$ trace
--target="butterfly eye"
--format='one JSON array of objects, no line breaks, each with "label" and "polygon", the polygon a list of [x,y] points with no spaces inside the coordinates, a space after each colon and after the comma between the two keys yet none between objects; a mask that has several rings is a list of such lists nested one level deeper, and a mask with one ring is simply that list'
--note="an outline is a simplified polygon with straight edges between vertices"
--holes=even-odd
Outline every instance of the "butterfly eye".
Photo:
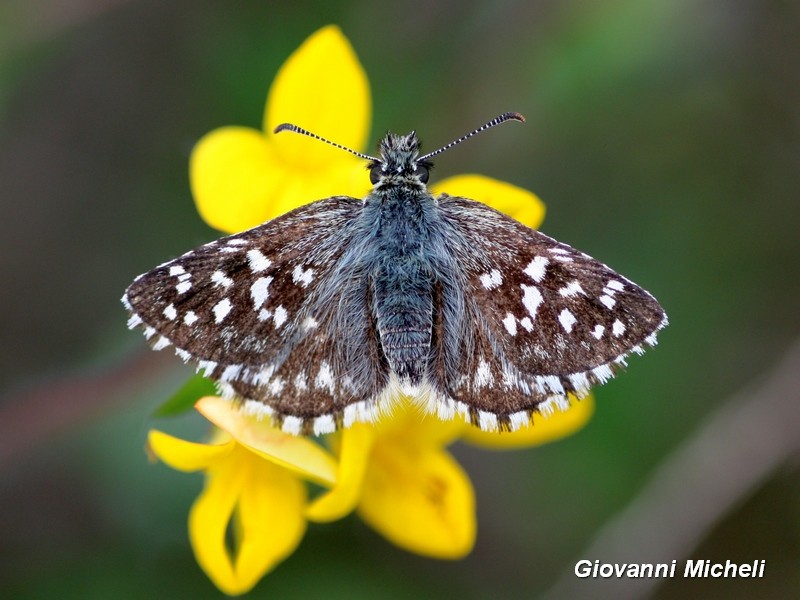
[{"label": "butterfly eye", "polygon": [[427,166],[421,164],[417,164],[416,169],[416,174],[419,179],[423,183],[427,183],[429,178],[429,170]]},{"label": "butterfly eye", "polygon": [[377,164],[370,168],[370,182],[375,185],[384,175],[381,164]]}]

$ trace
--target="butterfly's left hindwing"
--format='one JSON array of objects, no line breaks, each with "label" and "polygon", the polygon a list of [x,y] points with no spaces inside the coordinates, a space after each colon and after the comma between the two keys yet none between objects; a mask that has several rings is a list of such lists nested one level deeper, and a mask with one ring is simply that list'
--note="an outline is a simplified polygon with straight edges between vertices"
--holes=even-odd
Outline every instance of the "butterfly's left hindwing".
[{"label": "butterfly's left hindwing", "polygon": [[452,231],[452,254],[458,255],[469,320],[472,324],[472,351],[458,351],[452,345],[442,344],[438,350],[441,363],[457,374],[437,383],[436,387],[471,410],[473,421],[498,422],[498,426],[519,426],[526,411],[549,408],[552,404],[565,405],[567,393],[585,394],[592,385],[607,381],[630,352],[642,353],[644,344],[655,345],[655,333],[667,323],[663,309],[649,293],[594,259],[552,239],[480,203],[463,198],[441,196],[438,202],[444,225]]},{"label": "butterfly's left hindwing", "polygon": [[[249,400],[244,409],[269,416],[290,432],[335,430],[337,422],[354,418],[347,406],[364,409],[359,403],[375,396],[386,384],[379,360],[354,375],[342,362],[342,343],[331,324],[342,321],[338,311],[364,316],[363,323],[369,323],[365,294],[356,281],[348,281],[337,268],[344,254],[350,250],[364,203],[350,197],[333,197],[304,206],[256,228],[206,244],[137,278],[122,299],[132,314],[129,325],[142,327],[154,348],[174,346],[178,355],[218,382],[223,394]],[[349,344],[358,346],[361,352],[379,354],[373,333],[365,326],[351,330]]]}]

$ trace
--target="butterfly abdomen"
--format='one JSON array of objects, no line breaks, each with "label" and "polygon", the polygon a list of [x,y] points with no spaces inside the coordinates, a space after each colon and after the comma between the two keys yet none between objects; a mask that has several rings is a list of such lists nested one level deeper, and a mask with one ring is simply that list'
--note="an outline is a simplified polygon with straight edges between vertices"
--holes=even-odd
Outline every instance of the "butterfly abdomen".
[{"label": "butterfly abdomen", "polygon": [[382,349],[391,369],[403,386],[410,390],[419,385],[424,377],[431,345],[434,279],[427,252],[430,207],[432,201],[429,195],[401,194],[389,189],[386,193],[375,194],[372,199],[380,208],[380,214],[375,232],[376,248],[375,256],[381,258],[374,261],[371,276],[373,308]]}]

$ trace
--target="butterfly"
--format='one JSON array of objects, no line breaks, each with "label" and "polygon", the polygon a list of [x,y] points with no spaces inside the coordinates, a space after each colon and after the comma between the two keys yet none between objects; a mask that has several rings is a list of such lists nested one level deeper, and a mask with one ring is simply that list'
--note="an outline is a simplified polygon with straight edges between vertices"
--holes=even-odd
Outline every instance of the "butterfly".
[{"label": "butterfly", "polygon": [[178,355],[214,380],[222,396],[237,400],[245,412],[264,418],[287,433],[321,435],[358,422],[374,421],[400,397],[407,397],[444,420],[460,416],[484,430],[515,430],[528,425],[534,413],[567,408],[570,393],[578,397],[611,378],[629,355],[656,344],[656,333],[668,323],[665,312],[652,295],[600,262],[475,200],[443,194],[435,198],[426,188],[432,157],[476,134],[507,120],[525,121],[519,113],[505,113],[434,152],[422,155],[415,131],[403,136],[388,133],[379,146],[379,157],[364,155],[288,123],[275,128],[309,136],[367,159],[372,190],[364,199],[336,196],[313,202],[254,228],[205,244],[136,278],[121,299],[130,313],[129,328],[140,327],[155,350],[173,346]]}]

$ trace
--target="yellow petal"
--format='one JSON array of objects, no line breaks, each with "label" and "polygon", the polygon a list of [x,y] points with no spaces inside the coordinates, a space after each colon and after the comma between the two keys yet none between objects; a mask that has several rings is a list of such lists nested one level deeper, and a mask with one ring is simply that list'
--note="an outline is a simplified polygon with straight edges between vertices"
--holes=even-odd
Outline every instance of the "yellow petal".
[{"label": "yellow petal", "polygon": [[382,444],[374,448],[373,459],[364,482],[363,498],[358,512],[366,522],[397,546],[422,555],[445,559],[458,559],[469,553],[473,547],[476,533],[476,521],[473,489],[467,476],[455,460],[445,451],[428,449],[417,452],[399,450],[398,446]]},{"label": "yellow petal", "polygon": [[452,196],[460,196],[479,201],[510,216],[531,228],[538,228],[544,219],[545,211],[545,205],[536,195],[524,189],[511,184],[479,175],[469,174],[450,177],[430,187],[437,194],[444,192]]},{"label": "yellow petal", "polygon": [[[304,485],[288,472],[238,446],[230,455],[209,469],[205,488],[192,507],[189,517],[190,540],[198,563],[218,588],[230,595],[242,594],[251,589],[261,577],[292,552],[297,546],[305,530],[305,522],[301,516],[305,501]],[[234,548],[229,549],[226,541],[228,527],[237,509],[238,523]]]},{"label": "yellow petal", "polygon": [[193,505],[189,514],[189,537],[198,563],[218,588],[229,594],[240,594],[238,581],[226,543],[226,532],[246,478],[249,476],[248,462],[256,459],[240,448],[236,448],[234,452],[208,470],[205,488]]},{"label": "yellow petal", "polygon": [[590,419],[594,412],[594,397],[590,395],[580,400],[570,397],[572,402],[568,410],[561,412],[556,412],[548,416],[536,413],[532,425],[514,432],[485,432],[475,427],[470,427],[464,431],[462,440],[471,444],[490,449],[513,449],[536,446],[551,442],[573,434],[582,428]]},{"label": "yellow petal", "polygon": [[327,522],[342,518],[355,508],[360,498],[364,476],[371,453],[372,446],[375,439],[375,429],[370,425],[357,423],[342,432],[338,477],[337,482],[333,489],[317,498],[308,508],[306,514],[308,519],[319,522]]},{"label": "yellow petal", "polygon": [[337,195],[345,195],[362,199],[369,191],[370,187],[368,174],[364,168],[364,160],[348,157],[343,161],[339,161],[329,168],[320,168],[313,173],[297,170],[286,169],[285,185],[271,200],[270,212],[271,218],[277,216],[311,202]]},{"label": "yellow petal", "polygon": [[210,226],[228,233],[235,233],[258,225],[281,213],[275,213],[274,202],[285,185],[285,168],[276,159],[274,150],[261,132],[246,127],[225,127],[213,131],[202,138],[193,149],[190,161],[190,180],[192,192],[200,215]]},{"label": "yellow petal", "polygon": [[[285,122],[290,122],[321,136],[355,150],[360,150],[364,147],[371,119],[371,99],[367,77],[351,45],[338,27],[330,25],[323,28],[311,35],[287,60],[279,71],[269,92],[264,121],[264,128],[269,137],[276,126]],[[302,165],[312,173],[315,168],[341,160],[346,154],[342,151],[305,136],[285,132],[273,137],[280,156],[288,165]]]},{"label": "yellow petal", "polygon": [[262,421],[246,415],[229,401],[219,397],[209,396],[200,399],[195,405],[196,409],[211,422],[228,433],[240,443],[256,454],[324,486],[331,487],[336,483],[336,460],[319,445],[307,438],[286,434]]},{"label": "yellow petal", "polygon": [[253,476],[247,480],[242,491],[237,515],[240,534],[235,570],[242,588],[241,593],[247,590],[277,564],[291,554],[298,546],[306,529],[306,522],[303,516],[306,499],[306,488],[302,481],[288,472],[262,460]]},{"label": "yellow petal", "polygon": [[151,430],[148,434],[148,445],[155,455],[166,464],[177,470],[189,472],[205,469],[231,452],[235,444],[233,440],[222,444],[203,444],[191,442],[177,438],[157,430]]}]

